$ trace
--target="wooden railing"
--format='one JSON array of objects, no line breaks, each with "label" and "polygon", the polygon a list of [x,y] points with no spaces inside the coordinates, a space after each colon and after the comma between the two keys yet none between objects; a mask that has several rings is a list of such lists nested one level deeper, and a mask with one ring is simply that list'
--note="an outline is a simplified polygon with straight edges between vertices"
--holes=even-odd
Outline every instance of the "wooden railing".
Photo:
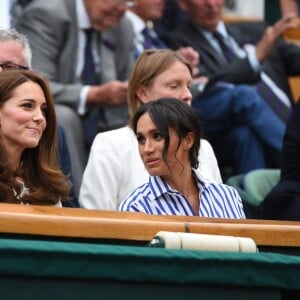
[{"label": "wooden railing", "polygon": [[176,216],[154,216],[137,213],[92,210],[69,208],[62,208],[39,206],[28,206],[9,204],[0,204],[0,234],[34,235],[48,237],[59,237],[65,239],[95,239],[114,240],[117,244],[119,240],[125,240],[131,242],[147,242],[151,240],[158,231],[188,232],[227,235],[248,237],[253,238],[257,246],[292,247],[300,247],[300,222],[257,220],[238,220],[211,218],[190,217]]}]

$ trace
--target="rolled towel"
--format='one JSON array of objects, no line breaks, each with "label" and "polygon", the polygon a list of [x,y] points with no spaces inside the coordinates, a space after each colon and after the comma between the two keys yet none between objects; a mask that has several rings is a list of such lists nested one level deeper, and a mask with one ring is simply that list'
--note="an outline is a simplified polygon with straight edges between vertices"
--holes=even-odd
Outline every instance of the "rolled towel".
[{"label": "rolled towel", "polygon": [[239,247],[239,252],[258,252],[258,249],[254,240],[250,238],[242,237],[236,237],[237,241],[238,239]]},{"label": "rolled towel", "polygon": [[193,233],[171,232],[161,231],[156,234],[156,236],[150,241],[149,246],[152,247],[157,247],[173,249],[205,250],[214,251],[241,252],[257,252],[257,248],[255,243],[253,239],[244,237],[238,237],[221,235],[199,234]]}]

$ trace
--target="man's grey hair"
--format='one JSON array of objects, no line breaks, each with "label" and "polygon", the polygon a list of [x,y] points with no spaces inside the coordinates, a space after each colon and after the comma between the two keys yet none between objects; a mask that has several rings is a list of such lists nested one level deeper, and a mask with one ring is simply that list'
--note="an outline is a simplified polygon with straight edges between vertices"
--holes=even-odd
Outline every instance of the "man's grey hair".
[{"label": "man's grey hair", "polygon": [[14,29],[0,29],[0,42],[15,41],[19,43],[20,43],[24,50],[23,52],[26,65],[30,68],[31,68],[31,64],[32,54],[29,42],[27,37],[16,30]]}]

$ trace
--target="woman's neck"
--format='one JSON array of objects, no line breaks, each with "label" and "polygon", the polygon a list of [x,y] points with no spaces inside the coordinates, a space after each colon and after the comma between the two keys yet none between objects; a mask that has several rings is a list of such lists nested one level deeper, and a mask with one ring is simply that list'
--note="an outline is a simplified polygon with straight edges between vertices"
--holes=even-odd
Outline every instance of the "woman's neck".
[{"label": "woman's neck", "polygon": [[13,171],[17,170],[20,165],[22,153],[24,149],[20,150],[20,147],[12,146],[13,145],[8,145],[5,143],[4,147],[7,160],[10,164],[12,168]]},{"label": "woman's neck", "polygon": [[189,202],[192,207],[194,211],[195,215],[199,215],[199,188],[197,184],[197,180],[194,178],[193,171],[189,168],[185,168],[185,170],[179,174],[172,174],[172,176],[167,178],[163,178],[168,184],[171,188],[183,194]]},{"label": "woman's neck", "polygon": [[19,151],[11,151],[7,152],[7,158],[10,163],[11,166],[14,171],[18,169],[20,165],[21,159],[21,154],[23,154]]}]

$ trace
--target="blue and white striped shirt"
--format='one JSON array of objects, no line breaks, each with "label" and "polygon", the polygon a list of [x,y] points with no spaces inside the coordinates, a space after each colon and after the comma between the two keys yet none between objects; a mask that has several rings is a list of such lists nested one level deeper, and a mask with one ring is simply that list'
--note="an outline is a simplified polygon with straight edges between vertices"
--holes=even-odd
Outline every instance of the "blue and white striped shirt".
[{"label": "blue and white striped shirt", "polygon": [[[178,215],[195,216],[194,212],[190,204],[184,195],[173,189],[159,176],[150,176],[149,181],[136,189],[128,196],[123,200],[119,207],[120,211],[142,212],[147,214],[158,215]],[[242,201],[236,189],[230,186],[223,184],[209,182],[200,178],[196,171],[194,170],[197,179],[197,183],[200,191],[199,196],[200,205],[199,208],[199,216],[206,217],[232,218],[241,219],[245,218]]]}]

